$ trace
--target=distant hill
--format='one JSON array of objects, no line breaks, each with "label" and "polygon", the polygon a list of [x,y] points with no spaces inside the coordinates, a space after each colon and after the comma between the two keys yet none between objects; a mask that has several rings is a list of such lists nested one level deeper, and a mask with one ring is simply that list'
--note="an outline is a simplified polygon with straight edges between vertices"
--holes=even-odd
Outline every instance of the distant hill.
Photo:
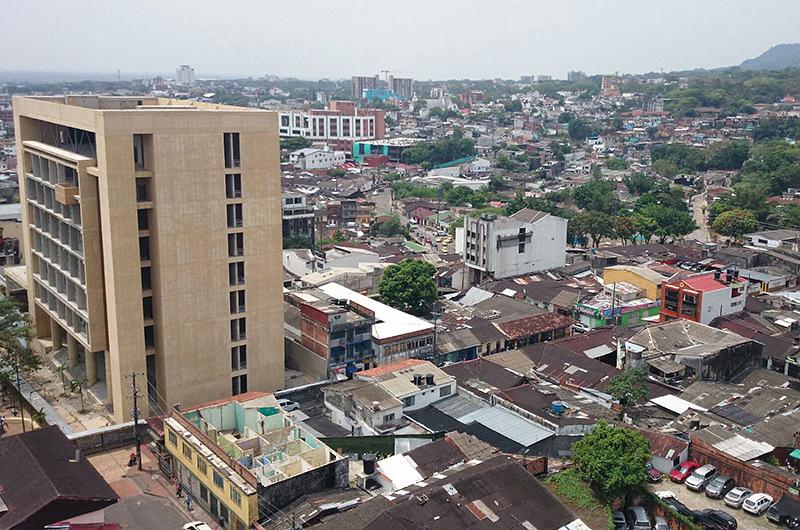
[{"label": "distant hill", "polygon": [[754,58],[748,59],[742,62],[739,68],[743,70],[777,70],[794,67],[800,67],[800,43],[787,43],[774,46],[759,56]]}]

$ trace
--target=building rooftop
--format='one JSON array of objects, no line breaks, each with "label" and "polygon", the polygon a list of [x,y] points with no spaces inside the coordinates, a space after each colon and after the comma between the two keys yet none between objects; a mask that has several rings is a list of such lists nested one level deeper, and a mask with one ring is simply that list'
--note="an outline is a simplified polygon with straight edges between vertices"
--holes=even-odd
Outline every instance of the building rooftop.
[{"label": "building rooftop", "polygon": [[188,100],[147,96],[117,96],[95,95],[64,95],[62,96],[15,96],[15,98],[24,98],[100,111],[135,111],[139,110],[156,111],[194,110],[205,111],[213,111],[217,110],[226,111],[261,112],[268,112],[260,109],[234,106]]},{"label": "building rooftop", "polygon": [[376,322],[372,327],[373,337],[380,340],[413,333],[428,332],[433,332],[434,325],[422,319],[391,307],[336,283],[328,283],[318,288],[334,299],[343,299],[362,307],[374,313]]},{"label": "building rooftop", "polygon": [[49,524],[99,510],[117,502],[118,496],[88,460],[76,458],[76,445],[65,436],[57,426],[50,426],[21,434],[0,438],[0,506],[7,510],[0,512],[0,528],[41,528]]},{"label": "building rooftop", "polygon": [[757,237],[765,239],[783,241],[796,240],[800,235],[800,231],[788,229],[776,229],[745,234],[745,237],[750,238]]},{"label": "building rooftop", "polygon": [[255,494],[258,485],[265,487],[317,468],[342,458],[299,425],[294,424],[291,419],[282,409],[273,395],[259,392],[252,392],[205,404],[185,412],[173,411],[172,415],[164,420],[165,424],[191,445],[213,465],[217,471],[225,475],[247,495]]},{"label": "building rooftop", "polygon": [[628,342],[646,349],[647,355],[654,354],[708,355],[715,354],[724,348],[744,343],[750,340],[730,331],[715,328],[688,320],[680,319],[649,327],[634,335]]},{"label": "building rooftop", "polygon": [[645,266],[623,265],[615,265],[604,268],[604,271],[623,271],[632,273],[640,276],[658,285],[660,285],[665,279],[663,275]]},{"label": "building rooftop", "polygon": [[[420,386],[413,382],[414,376],[421,376],[423,382],[422,386],[437,386],[454,381],[454,377],[446,373],[429,361],[414,359],[408,359],[355,373],[356,378],[374,381],[390,393],[399,399],[415,394],[420,391]],[[433,385],[427,385],[426,376],[433,376]]]}]

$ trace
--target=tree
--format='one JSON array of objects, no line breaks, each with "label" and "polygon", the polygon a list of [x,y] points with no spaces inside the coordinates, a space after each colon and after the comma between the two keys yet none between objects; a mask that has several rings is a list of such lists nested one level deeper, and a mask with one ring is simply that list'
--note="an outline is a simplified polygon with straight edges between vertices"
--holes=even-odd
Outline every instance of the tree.
[{"label": "tree", "polygon": [[619,201],[614,191],[614,186],[611,182],[602,180],[595,179],[575,188],[573,192],[573,197],[576,205],[582,209],[613,214],[618,210],[619,205]]},{"label": "tree", "polygon": [[81,406],[80,412],[85,412],[85,406],[83,393],[84,387],[84,383],[80,380],[76,379],[72,379],[69,383],[69,388],[72,393],[76,393],[79,395]]},{"label": "tree", "polygon": [[645,370],[639,368],[626,370],[613,377],[609,383],[607,390],[619,403],[623,410],[627,411],[636,406],[647,401],[649,397],[648,378]]},{"label": "tree", "polygon": [[346,171],[344,169],[340,168],[332,168],[327,171],[328,175],[334,178],[338,178],[343,177],[346,175]]},{"label": "tree", "polygon": [[41,427],[45,426],[46,416],[42,407],[41,409],[36,410],[31,414],[31,418],[32,422],[37,424]]},{"label": "tree", "polygon": [[382,302],[399,310],[418,316],[425,316],[429,315],[438,296],[438,291],[434,276],[436,270],[433,265],[425,261],[409,259],[397,264],[387,267],[379,284],[379,294]]},{"label": "tree", "polygon": [[672,162],[667,160],[660,159],[654,161],[651,166],[654,172],[661,176],[665,178],[671,178],[678,174],[678,169],[676,165]]},{"label": "tree", "polygon": [[572,118],[568,124],[568,135],[574,140],[583,141],[594,132],[590,126],[588,126],[584,120],[580,118]]},{"label": "tree", "polygon": [[[15,302],[8,297],[2,296],[0,300],[0,372],[5,373],[3,381],[15,381],[19,389],[20,375],[38,369],[41,365],[41,359],[33,353],[29,346],[31,333],[30,325],[26,317],[19,309]],[[18,405],[21,415],[24,409],[21,394],[17,391]],[[23,419],[23,430],[25,424]]]},{"label": "tree", "polygon": [[628,168],[628,163],[624,160],[620,158],[612,157],[606,161],[606,167],[610,170],[623,170]]},{"label": "tree", "polygon": [[718,234],[731,237],[738,238],[747,233],[754,232],[758,230],[758,223],[752,212],[737,208],[736,209],[728,210],[717,216],[712,224],[712,229]]},{"label": "tree", "polygon": [[312,145],[312,141],[310,139],[303,137],[280,137],[280,148],[292,151],[309,147]]},{"label": "tree", "polygon": [[660,244],[666,243],[669,238],[676,238],[684,236],[695,230],[697,226],[689,212],[685,210],[680,210],[656,204],[652,204],[645,207],[638,212],[641,216],[650,218],[658,226],[653,235],[657,237]]},{"label": "tree", "polygon": [[371,227],[371,231],[376,235],[386,237],[403,236],[407,235],[407,229],[401,222],[399,216],[393,215],[387,220],[381,223],[376,223]]},{"label": "tree", "polygon": [[572,446],[574,460],[579,473],[603,499],[610,502],[633,487],[639,485],[646,477],[646,465],[652,457],[648,441],[640,432],[622,427],[613,426],[605,422],[599,422],[595,429]]},{"label": "tree", "polygon": [[640,172],[636,172],[625,176],[623,179],[623,183],[631,194],[639,196],[649,192],[655,186],[655,178]]},{"label": "tree", "polygon": [[306,249],[311,248],[311,241],[310,237],[298,234],[294,234],[287,237],[283,238],[283,249]]},{"label": "tree", "polygon": [[710,147],[707,156],[707,167],[711,169],[732,170],[736,170],[741,169],[744,162],[748,159],[750,147],[746,140],[734,140],[729,142],[715,144]]},{"label": "tree", "polygon": [[588,235],[591,239],[593,247],[597,248],[603,238],[611,238],[615,237],[615,218],[598,211],[590,211],[579,215],[586,215],[585,221]]},{"label": "tree", "polygon": [[643,243],[648,244],[658,229],[658,225],[655,220],[640,213],[635,213],[633,216],[633,224],[637,234],[642,239]]},{"label": "tree", "polygon": [[633,217],[629,216],[618,216],[614,218],[615,225],[614,230],[617,236],[621,239],[623,244],[628,240],[631,244],[635,244],[637,231],[635,226]]}]

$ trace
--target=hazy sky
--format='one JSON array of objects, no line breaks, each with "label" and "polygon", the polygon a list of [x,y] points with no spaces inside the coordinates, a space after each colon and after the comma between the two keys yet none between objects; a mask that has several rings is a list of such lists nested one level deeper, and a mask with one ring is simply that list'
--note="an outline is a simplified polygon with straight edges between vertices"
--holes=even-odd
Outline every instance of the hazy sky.
[{"label": "hazy sky", "polygon": [[734,65],[781,42],[800,42],[800,3],[796,0],[419,0],[244,0],[0,0],[4,31],[2,70],[174,73],[175,64],[190,63],[200,77],[216,74],[238,74],[336,78],[376,73],[385,68],[418,79],[517,77],[532,74],[549,74],[562,78],[570,68],[593,73],[630,73]]}]

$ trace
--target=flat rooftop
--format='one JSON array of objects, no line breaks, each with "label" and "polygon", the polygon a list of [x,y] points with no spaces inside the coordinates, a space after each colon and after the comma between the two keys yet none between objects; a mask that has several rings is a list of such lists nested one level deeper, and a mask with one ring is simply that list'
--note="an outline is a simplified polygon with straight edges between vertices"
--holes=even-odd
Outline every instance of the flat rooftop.
[{"label": "flat rooftop", "polygon": [[59,96],[15,96],[15,98],[35,100],[95,110],[110,111],[146,110],[151,111],[158,110],[175,111],[173,110],[231,111],[268,112],[259,109],[180,99],[145,96],[115,96],[93,95],[61,95]]}]

